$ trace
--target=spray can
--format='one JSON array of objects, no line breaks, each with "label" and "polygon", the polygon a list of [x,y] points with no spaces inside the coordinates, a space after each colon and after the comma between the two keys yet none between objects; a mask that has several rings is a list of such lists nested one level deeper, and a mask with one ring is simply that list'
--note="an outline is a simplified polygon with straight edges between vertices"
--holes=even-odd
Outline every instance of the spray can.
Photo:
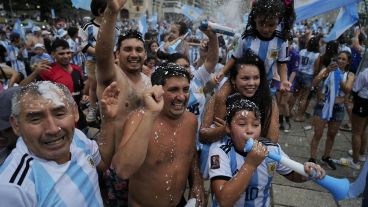
[{"label": "spray can", "polygon": [[205,30],[210,26],[215,33],[217,33],[230,36],[234,36],[235,34],[235,30],[229,27],[221,25],[217,23],[211,22],[207,20],[202,20],[204,21],[201,21],[199,28]]}]

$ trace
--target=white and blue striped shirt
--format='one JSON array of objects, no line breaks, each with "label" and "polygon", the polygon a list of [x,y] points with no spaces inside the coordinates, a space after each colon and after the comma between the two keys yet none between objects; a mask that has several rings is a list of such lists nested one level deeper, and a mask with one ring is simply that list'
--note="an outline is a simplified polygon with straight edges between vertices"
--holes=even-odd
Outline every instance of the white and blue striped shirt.
[{"label": "white and blue striped shirt", "polygon": [[18,139],[16,147],[8,157],[0,168],[0,189],[1,205],[8,206],[98,206],[103,206],[100,190],[98,183],[98,177],[96,167],[101,160],[101,157],[96,142],[89,140],[80,130],[75,129],[73,140],[70,147],[71,156],[71,160],[65,163],[60,165],[53,161],[50,161],[39,158],[31,152],[29,150],[21,137]]},{"label": "white and blue striped shirt", "polygon": [[[82,28],[80,28],[78,35],[82,39],[81,46],[83,48],[82,52],[86,53],[86,60],[91,60],[95,61],[95,56],[86,52],[89,46],[90,47],[95,47],[97,42],[97,37],[100,27],[100,25],[96,23],[96,22],[94,19],[89,22],[85,24]],[[118,28],[116,26],[115,29],[115,37],[114,44],[116,49],[116,44],[118,40],[118,35],[120,32]]]},{"label": "white and blue striped shirt", "polygon": [[[250,182],[245,192],[242,193],[238,201],[233,205],[236,207],[270,206],[270,189],[273,176],[275,172],[276,172],[282,175],[287,175],[291,173],[291,169],[267,157],[257,168],[253,174]],[[210,166],[214,163],[209,163],[209,171],[210,179],[213,180],[217,179],[228,180],[235,176],[247,158],[235,151],[234,145],[229,137],[227,137],[220,142],[216,142],[217,146],[211,147],[210,150],[210,155],[211,161],[213,156],[217,156],[219,161],[217,166]],[[258,140],[261,142],[267,147],[268,151],[274,153],[287,157],[278,144],[274,144],[267,140]],[[213,207],[219,206],[214,195],[213,197]]]},{"label": "white and blue striped shirt", "polygon": [[238,46],[235,52],[232,54],[233,58],[237,59],[241,58],[245,54],[246,50],[250,48],[253,52],[259,56],[264,63],[267,80],[272,80],[274,74],[277,74],[277,63],[285,63],[289,60],[288,51],[288,42],[284,40],[281,36],[280,32],[276,31],[274,35],[270,38],[265,39],[261,37],[255,32],[251,31],[241,38],[239,39]]}]

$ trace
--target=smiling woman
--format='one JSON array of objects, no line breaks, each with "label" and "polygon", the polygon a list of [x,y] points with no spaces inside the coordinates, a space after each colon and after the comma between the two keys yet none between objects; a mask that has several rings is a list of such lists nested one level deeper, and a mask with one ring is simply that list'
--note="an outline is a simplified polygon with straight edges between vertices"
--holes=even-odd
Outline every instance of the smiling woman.
[{"label": "smiling woman", "polygon": [[[234,93],[239,92],[243,97],[252,101],[261,109],[262,116],[261,121],[262,125],[261,136],[269,138],[274,142],[278,140],[278,121],[277,123],[278,114],[277,105],[272,100],[269,87],[266,78],[263,61],[249,49],[245,53],[243,57],[237,60],[234,67],[230,70],[230,81],[224,84],[223,88],[227,87],[226,91],[231,91],[230,95]],[[208,104],[204,117],[206,117],[203,122],[201,127],[200,134],[201,142],[207,143],[211,143],[220,139],[226,134],[225,128],[226,106],[220,89],[220,91],[214,95],[215,101],[213,108],[210,103]]]}]

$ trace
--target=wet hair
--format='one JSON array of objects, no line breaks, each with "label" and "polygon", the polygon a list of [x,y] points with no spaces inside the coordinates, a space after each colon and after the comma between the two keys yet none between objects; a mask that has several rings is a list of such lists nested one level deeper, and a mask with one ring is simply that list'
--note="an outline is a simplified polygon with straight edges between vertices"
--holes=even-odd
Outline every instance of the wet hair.
[{"label": "wet hair", "polygon": [[188,71],[182,67],[174,63],[166,63],[161,65],[152,73],[151,77],[151,81],[152,85],[165,85],[166,81],[166,79],[173,77],[183,77],[187,78],[188,82],[190,82],[190,75]]},{"label": "wet hair", "polygon": [[63,49],[68,49],[70,48],[68,42],[66,40],[57,38],[58,39],[55,39],[51,46],[51,51],[54,52],[58,49],[57,48],[61,47]]},{"label": "wet hair", "polygon": [[316,53],[320,53],[319,52],[320,47],[319,49],[320,43],[319,45],[320,38],[316,37],[312,37],[312,39],[311,37],[307,44],[307,51]]},{"label": "wet hair", "polygon": [[331,41],[326,44],[326,49],[325,53],[321,56],[321,62],[323,66],[327,67],[330,63],[332,58],[336,57],[338,54],[339,47],[339,43],[336,41]]},{"label": "wet hair", "polygon": [[263,17],[265,22],[270,19],[277,18],[279,19],[279,23],[282,28],[281,34],[286,41],[291,34],[296,17],[294,9],[294,0],[257,0],[253,2],[252,8],[249,15],[249,19],[245,30],[242,36],[244,37],[248,35],[252,31],[256,31],[256,21],[255,21],[257,17]]},{"label": "wet hair", "polygon": [[257,105],[253,102],[249,100],[244,98],[240,93],[236,93],[229,96],[226,101],[226,108],[227,110],[226,121],[228,125],[231,125],[231,122],[234,116],[237,112],[245,110],[248,111],[254,112],[256,119],[261,119],[261,113]]},{"label": "wet hair", "polygon": [[124,40],[129,39],[136,39],[140,41],[144,44],[145,43],[141,33],[139,31],[135,30],[131,30],[133,29],[126,31],[119,36],[117,46],[117,51],[119,51],[121,47],[121,44]]},{"label": "wet hair", "polygon": [[342,54],[346,54],[347,58],[347,64],[345,68],[342,70],[346,71],[350,71],[352,70],[351,66],[352,68],[352,54],[350,52],[346,51],[340,51],[338,55]]},{"label": "wet hair", "polygon": [[71,26],[73,27],[69,27],[67,31],[69,36],[72,37],[73,37],[78,34],[79,29],[77,28],[79,27]]},{"label": "wet hair", "polygon": [[107,4],[106,0],[92,0],[91,4],[90,5],[91,10],[92,14],[96,17],[100,16],[100,14],[104,12],[107,6]]},{"label": "wet hair", "polygon": [[187,33],[188,31],[188,27],[186,23],[185,22],[181,22],[181,21],[179,22],[175,22],[174,24],[178,26],[179,30],[179,36],[181,36]]},{"label": "wet hair", "polygon": [[[260,84],[256,92],[253,97],[243,97],[250,100],[256,104],[260,109],[262,115],[261,120],[262,127],[261,134],[262,137],[267,137],[267,134],[270,123],[270,117],[272,113],[272,99],[268,82],[266,76],[264,65],[264,63],[251,49],[247,49],[242,57],[238,59],[233,67],[230,71],[230,80],[233,81],[235,80],[238,73],[241,68],[240,65],[252,65],[257,67],[259,71],[260,77]],[[235,91],[236,93],[236,87],[234,87]]]},{"label": "wet hair", "polygon": [[[49,99],[55,100],[55,94],[57,94],[64,100],[66,100],[68,105],[71,106],[76,106],[76,104],[74,100],[72,95],[69,90],[65,85],[57,83],[53,83],[49,81],[36,81],[38,82],[33,82],[27,85],[20,88],[13,96],[12,101],[11,116],[17,119],[18,120],[19,118],[21,107],[22,100],[25,96],[30,95],[34,97],[42,96],[46,96],[48,100]],[[63,95],[66,97],[61,97]]]}]

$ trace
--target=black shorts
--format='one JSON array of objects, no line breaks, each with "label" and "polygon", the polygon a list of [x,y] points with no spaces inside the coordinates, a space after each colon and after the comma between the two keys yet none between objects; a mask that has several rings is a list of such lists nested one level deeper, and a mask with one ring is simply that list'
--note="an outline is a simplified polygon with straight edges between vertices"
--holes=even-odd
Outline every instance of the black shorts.
[{"label": "black shorts", "polygon": [[368,99],[365,99],[358,96],[355,96],[353,100],[353,106],[352,113],[360,117],[365,118],[363,117],[368,117]]}]

